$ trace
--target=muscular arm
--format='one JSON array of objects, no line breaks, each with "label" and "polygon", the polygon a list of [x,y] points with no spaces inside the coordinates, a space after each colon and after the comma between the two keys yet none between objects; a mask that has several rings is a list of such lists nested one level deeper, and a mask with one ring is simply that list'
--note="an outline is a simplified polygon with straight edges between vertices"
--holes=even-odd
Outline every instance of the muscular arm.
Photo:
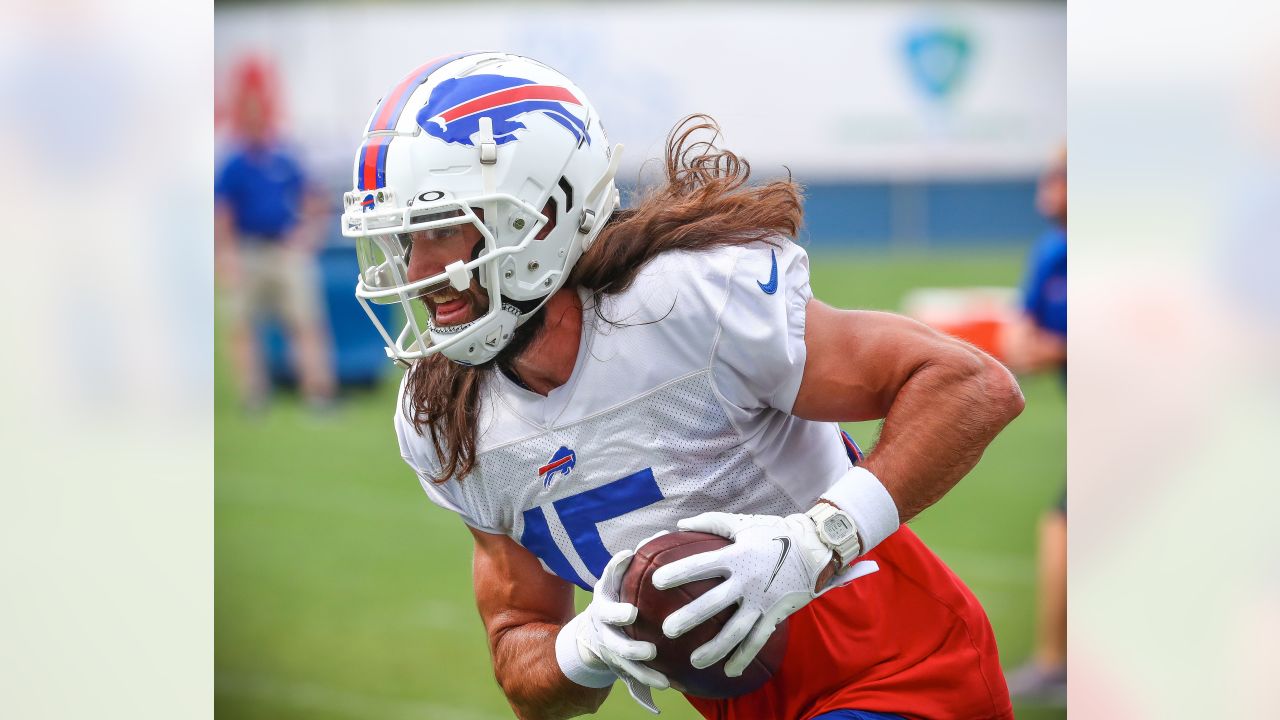
[{"label": "muscular arm", "polygon": [[573,590],[570,584],[545,572],[533,555],[505,536],[490,534],[471,529],[474,539],[473,580],[478,608],[486,629],[496,677],[517,717],[523,720],[559,719],[594,713],[607,696],[610,688],[594,689],[581,686],[567,679],[559,668],[555,653],[555,639],[560,628],[574,616]]},{"label": "muscular arm", "polygon": [[967,344],[904,317],[887,313],[839,310],[812,299],[807,305],[805,339],[807,354],[802,383],[792,411],[798,417],[827,421],[858,421],[885,418],[878,443],[863,465],[882,482],[897,505],[900,521],[905,523],[944,495],[977,463],[988,444],[1023,409],[1024,400],[1012,375],[996,360]]}]

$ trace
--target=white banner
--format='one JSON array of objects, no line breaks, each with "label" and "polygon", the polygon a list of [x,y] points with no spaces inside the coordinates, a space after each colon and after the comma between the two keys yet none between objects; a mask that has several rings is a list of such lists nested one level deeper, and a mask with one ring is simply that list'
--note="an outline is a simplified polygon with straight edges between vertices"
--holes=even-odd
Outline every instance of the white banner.
[{"label": "white banner", "polygon": [[604,119],[612,140],[629,146],[623,172],[634,174],[642,160],[657,157],[670,126],[686,113],[708,112],[723,125],[726,146],[745,155],[761,175],[778,174],[787,166],[800,178],[895,178],[1024,176],[1036,173],[1066,133],[1066,4],[997,2],[928,4],[889,2],[884,3],[710,4],[432,4],[234,6],[216,8],[216,61],[220,87],[234,63],[248,52],[274,61],[285,89],[286,132],[320,165],[351,164],[363,127],[378,98],[410,71],[431,57],[464,50],[505,50],[531,56],[561,70],[586,91]]}]

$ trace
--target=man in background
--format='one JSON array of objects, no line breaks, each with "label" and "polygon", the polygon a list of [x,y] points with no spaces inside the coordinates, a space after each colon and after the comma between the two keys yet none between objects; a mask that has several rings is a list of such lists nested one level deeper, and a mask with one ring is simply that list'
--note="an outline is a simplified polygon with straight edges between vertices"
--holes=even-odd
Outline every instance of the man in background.
[{"label": "man in background", "polygon": [[230,326],[231,360],[237,376],[241,402],[250,412],[264,408],[270,391],[256,324],[266,316],[280,319],[287,336],[301,392],[312,408],[325,408],[332,402],[335,384],[331,361],[324,303],[314,253],[319,235],[317,197],[310,193],[300,163],[276,135],[277,111],[267,69],[258,61],[247,61],[238,68],[231,94],[230,111],[235,133],[235,145],[220,167],[215,184],[215,234],[217,274],[225,290],[224,302]]},{"label": "man in background", "polygon": [[[1060,372],[1065,389],[1067,366],[1067,180],[1066,150],[1063,146],[1040,179],[1036,202],[1038,211],[1053,224],[1033,249],[1022,291],[1022,313],[1006,332],[1002,344],[1007,364],[1017,373],[1052,371]],[[1066,696],[1066,628],[1067,530],[1066,491],[1064,486],[1060,501],[1041,518],[1039,536],[1037,619],[1033,657],[1024,665],[1008,674],[1009,691],[1015,699],[1046,703],[1064,703]]]}]

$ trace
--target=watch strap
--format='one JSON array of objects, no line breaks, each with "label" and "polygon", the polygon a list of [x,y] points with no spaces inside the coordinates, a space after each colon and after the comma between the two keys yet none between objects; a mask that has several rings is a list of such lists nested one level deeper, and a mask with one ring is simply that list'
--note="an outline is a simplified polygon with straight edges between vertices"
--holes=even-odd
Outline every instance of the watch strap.
[{"label": "watch strap", "polygon": [[[819,539],[835,553],[840,567],[845,566],[861,554],[861,543],[857,524],[850,515],[834,505],[827,502],[819,502],[805,514],[815,523]],[[852,531],[849,536],[842,541],[837,541],[829,536],[825,528],[826,520],[841,515],[848,523]]]}]

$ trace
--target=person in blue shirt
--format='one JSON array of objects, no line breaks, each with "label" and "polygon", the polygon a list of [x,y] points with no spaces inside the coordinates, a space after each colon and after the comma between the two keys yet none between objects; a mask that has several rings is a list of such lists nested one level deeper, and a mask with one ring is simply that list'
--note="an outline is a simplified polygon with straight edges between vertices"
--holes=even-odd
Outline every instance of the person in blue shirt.
[{"label": "person in blue shirt", "polygon": [[[1041,177],[1036,200],[1038,209],[1052,224],[1033,249],[1022,289],[1022,313],[1004,335],[1002,345],[1006,362],[1017,373],[1052,371],[1060,373],[1065,387],[1067,368],[1067,164],[1064,146]],[[1066,552],[1067,534],[1066,495],[1064,487],[1059,503],[1042,517],[1039,532],[1039,568],[1035,646],[1032,659],[1007,675],[1009,690],[1014,699],[1033,700],[1044,702],[1066,702]]]},{"label": "person in blue shirt", "polygon": [[326,407],[332,401],[335,385],[324,306],[314,248],[319,229],[311,219],[318,217],[301,165],[288,148],[274,138],[269,95],[261,83],[247,82],[238,91],[234,109],[238,137],[236,145],[219,170],[215,183],[215,237],[218,277],[225,291],[223,302],[230,327],[230,356],[237,376],[241,401],[251,411],[264,407],[270,390],[255,326],[264,315],[279,318],[289,338],[301,392],[312,407]]}]

